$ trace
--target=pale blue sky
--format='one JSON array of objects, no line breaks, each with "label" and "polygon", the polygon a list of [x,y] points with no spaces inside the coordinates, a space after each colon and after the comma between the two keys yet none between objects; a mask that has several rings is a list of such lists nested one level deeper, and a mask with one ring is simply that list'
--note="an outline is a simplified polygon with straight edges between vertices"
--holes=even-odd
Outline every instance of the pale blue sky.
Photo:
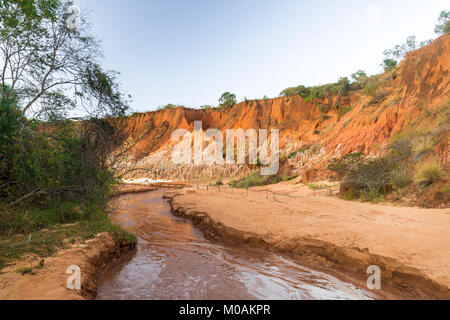
[{"label": "pale blue sky", "polygon": [[277,96],[285,88],[301,84],[312,85],[334,82],[341,76],[348,76],[358,69],[362,69],[371,74],[381,71],[382,52],[396,44],[403,43],[409,35],[416,35],[420,41],[434,37],[434,30],[440,11],[450,8],[450,0],[318,0],[312,1],[290,0],[73,0],[84,10],[88,11],[88,16],[93,26],[93,31],[102,41],[105,54],[105,66],[122,73],[120,80],[124,89],[133,96],[133,111],[149,111],[169,103],[198,107],[205,104],[216,105],[221,94],[226,91],[234,92],[239,99]]}]

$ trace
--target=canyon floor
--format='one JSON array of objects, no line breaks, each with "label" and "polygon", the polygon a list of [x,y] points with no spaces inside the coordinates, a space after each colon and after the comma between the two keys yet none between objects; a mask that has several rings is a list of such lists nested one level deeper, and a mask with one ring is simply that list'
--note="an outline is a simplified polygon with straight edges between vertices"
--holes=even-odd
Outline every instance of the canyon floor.
[{"label": "canyon floor", "polygon": [[[264,187],[245,189],[234,189],[224,186],[197,186],[173,189],[167,191],[165,197],[171,201],[172,214],[190,219],[210,240],[239,245],[241,247],[261,248],[286,255],[305,265],[321,267],[365,288],[367,277],[367,268],[374,265],[380,267],[382,279],[382,295],[387,299],[450,299],[450,235],[448,231],[450,224],[450,209],[425,209],[372,204],[342,200],[330,195],[328,190],[314,191],[305,186],[292,181]],[[106,233],[91,241],[57,253],[53,256],[45,259],[45,265],[41,268],[37,267],[40,259],[31,257],[23,260],[2,271],[0,275],[0,299],[90,299],[95,297],[96,285],[95,275],[112,259],[129,250],[125,250]],[[65,289],[67,261],[80,266],[84,275],[81,293]],[[159,189],[155,186],[123,185],[116,195],[145,192]],[[18,271],[31,266],[34,272],[23,275]]]},{"label": "canyon floor", "polygon": [[450,224],[450,209],[424,209],[379,205],[343,200],[328,195],[328,191],[313,191],[307,187],[290,182],[285,182],[268,187],[256,188],[251,191],[218,187],[198,187],[182,192],[175,192],[166,196],[171,199],[172,209],[175,214],[189,218],[211,239],[248,245],[288,254],[304,262],[335,268],[365,281],[367,268],[372,265],[380,266],[384,285],[411,298],[450,298],[450,235],[448,231]]}]

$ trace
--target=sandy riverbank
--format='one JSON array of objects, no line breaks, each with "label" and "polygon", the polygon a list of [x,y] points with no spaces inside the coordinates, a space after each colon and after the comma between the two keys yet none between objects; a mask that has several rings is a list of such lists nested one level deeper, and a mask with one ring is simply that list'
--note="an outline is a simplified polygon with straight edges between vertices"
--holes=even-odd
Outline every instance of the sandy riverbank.
[{"label": "sandy riverbank", "polygon": [[[97,274],[109,263],[134,249],[135,244],[125,241],[121,243],[110,234],[104,233],[83,244],[76,244],[70,249],[58,251],[55,255],[44,259],[44,264],[42,268],[38,267],[42,258],[31,256],[15,262],[9,267],[3,269],[0,273],[0,300],[79,300],[95,298],[97,288],[96,281]],[[187,185],[182,183],[169,183],[164,182],[150,185],[126,184],[121,185],[111,193],[112,205],[114,208],[114,198],[127,194],[142,193],[156,190],[163,187],[170,188],[181,188]],[[72,265],[78,265],[81,269],[82,290],[78,291],[71,291],[66,288],[66,281],[68,277],[67,268]],[[19,271],[28,268],[32,268],[32,273],[23,275]]]},{"label": "sandy riverbank", "polygon": [[227,242],[249,245],[287,254],[306,263],[328,267],[338,270],[362,283],[367,279],[366,270],[371,264],[381,267],[384,287],[392,289],[408,298],[450,299],[450,214],[450,210],[427,210],[416,208],[405,208],[346,201],[327,196],[327,192],[314,192],[308,188],[290,183],[282,183],[268,188],[274,191],[296,197],[278,196],[267,196],[265,192],[250,192],[248,196],[246,190],[231,190],[223,188],[213,187],[208,190],[188,190],[182,193],[170,192],[167,195],[171,202],[173,214],[191,219],[210,239]]},{"label": "sandy riverbank", "polygon": [[[96,238],[82,244],[78,244],[69,249],[60,251],[51,257],[46,258],[42,268],[34,268],[33,273],[22,275],[20,272],[21,269],[39,265],[41,258],[35,257],[29,257],[17,262],[13,265],[2,270],[0,277],[0,300],[78,300],[91,299],[95,298],[97,288],[96,283],[96,277],[99,271],[106,265],[114,259],[134,249],[135,244],[128,242],[119,243],[110,233],[99,234]],[[67,273],[67,268],[73,265],[79,266],[81,270],[81,290],[68,290],[66,287],[66,282],[69,276]]]}]

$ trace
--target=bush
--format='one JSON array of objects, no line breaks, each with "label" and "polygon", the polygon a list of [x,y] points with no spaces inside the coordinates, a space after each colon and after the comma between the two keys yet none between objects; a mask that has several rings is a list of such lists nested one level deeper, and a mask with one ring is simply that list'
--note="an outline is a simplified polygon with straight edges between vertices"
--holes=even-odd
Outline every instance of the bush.
[{"label": "bush", "polygon": [[441,181],[444,175],[444,173],[438,161],[433,159],[419,164],[416,168],[415,183],[420,186],[425,187],[437,182]]},{"label": "bush", "polygon": [[396,134],[393,139],[390,147],[392,156],[396,157],[397,158],[401,161],[407,160],[411,159],[411,158],[413,154],[412,150],[413,146],[412,142],[413,140],[413,134],[401,134],[403,135]]},{"label": "bush", "polygon": [[407,186],[412,182],[411,173],[407,169],[402,166],[398,165],[400,166],[396,168],[391,172],[391,183],[394,189],[398,190],[402,189]]},{"label": "bush", "polygon": [[341,194],[351,195],[352,198],[360,198],[367,201],[373,201],[376,199],[381,199],[383,195],[387,194],[397,188],[403,187],[408,184],[407,174],[404,170],[400,162],[391,157],[387,157],[370,159],[364,159],[361,153],[354,153],[346,156],[341,159],[333,161],[329,166],[329,170],[337,174],[341,183]]},{"label": "bush", "polygon": [[412,150],[414,152],[414,156],[413,157],[415,162],[419,161],[431,151],[432,151],[435,145],[435,143],[433,137],[429,136],[423,136],[425,137],[421,137],[418,141],[414,143]]},{"label": "bush", "polygon": [[397,61],[393,59],[384,59],[383,63],[383,67],[385,72],[389,72],[393,70],[397,67]]},{"label": "bush", "polygon": [[105,120],[95,120],[78,123],[66,121],[50,124],[46,124],[21,118],[14,100],[8,97],[2,97],[0,104],[0,125],[1,129],[0,140],[0,203],[6,204],[3,209],[8,209],[13,206],[25,206],[30,203],[36,208],[61,207],[64,203],[74,201],[89,201],[94,198],[100,204],[106,204],[108,193],[112,185],[116,183],[113,172],[108,169],[106,162],[110,152],[118,142],[113,128]]}]

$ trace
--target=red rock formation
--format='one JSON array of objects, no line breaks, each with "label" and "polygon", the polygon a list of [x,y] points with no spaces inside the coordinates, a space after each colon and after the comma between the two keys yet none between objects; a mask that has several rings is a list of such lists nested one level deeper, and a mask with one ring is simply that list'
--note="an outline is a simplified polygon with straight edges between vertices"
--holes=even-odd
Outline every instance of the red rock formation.
[{"label": "red rock formation", "polygon": [[[386,152],[393,136],[406,130],[424,130],[432,128],[440,121],[449,121],[448,117],[450,101],[449,93],[450,85],[450,35],[446,34],[432,43],[416,51],[409,53],[406,58],[394,72],[380,75],[379,80],[387,97],[380,103],[373,103],[373,97],[367,95],[364,90],[351,91],[347,97],[337,97],[327,100],[316,100],[309,102],[298,96],[242,102],[227,110],[196,110],[181,107],[174,109],[139,114],[120,120],[122,129],[132,137],[136,144],[132,152],[135,161],[148,159],[144,163],[152,163],[151,157],[155,152],[168,149],[172,132],[179,128],[193,130],[194,121],[202,121],[204,130],[214,128],[221,130],[241,128],[246,129],[280,129],[282,150],[286,155],[304,145],[318,145],[321,153],[297,159],[297,167],[299,171],[315,168],[322,169],[328,159],[357,151],[370,155],[376,155]],[[436,150],[442,162],[449,162],[449,130],[443,126],[445,133]],[[318,108],[318,104],[327,104],[332,107],[327,120]],[[337,105],[350,107],[353,109],[341,118],[338,114]]]}]

